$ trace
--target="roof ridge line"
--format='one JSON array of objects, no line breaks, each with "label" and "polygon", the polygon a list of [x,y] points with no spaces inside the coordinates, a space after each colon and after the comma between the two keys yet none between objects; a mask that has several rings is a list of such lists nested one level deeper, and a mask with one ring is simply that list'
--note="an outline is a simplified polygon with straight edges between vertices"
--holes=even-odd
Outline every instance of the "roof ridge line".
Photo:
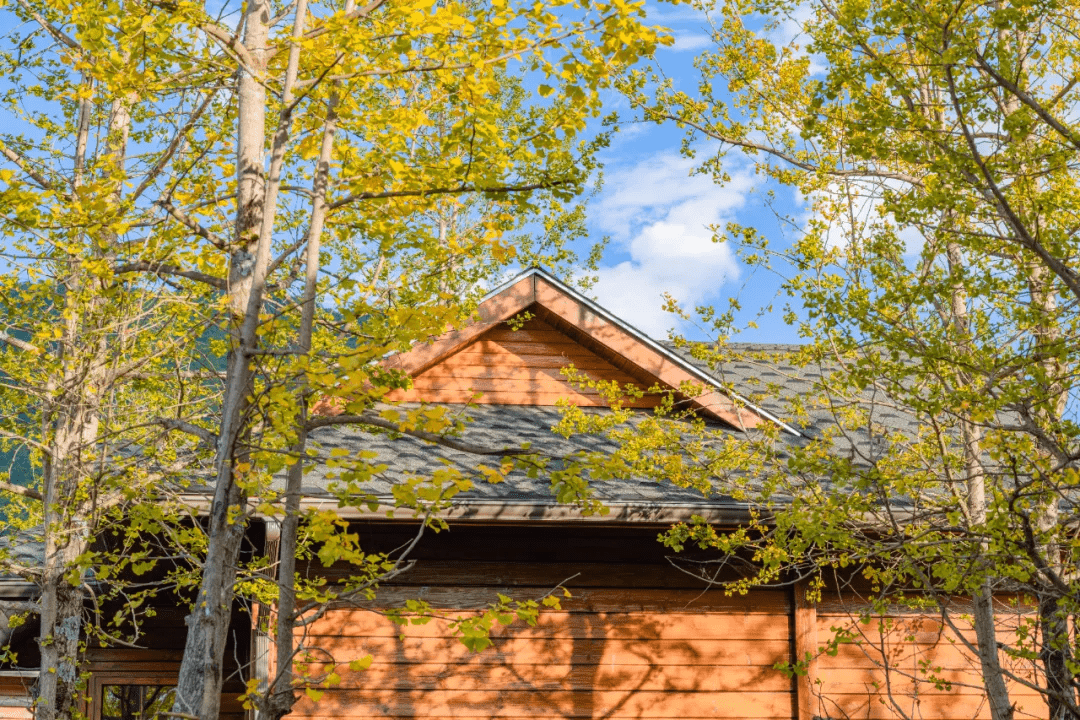
[{"label": "roof ridge line", "polygon": [[677,353],[612,313],[553,275],[550,271],[542,267],[534,265],[496,287],[481,299],[481,303],[497,295],[525,278],[538,275],[575,300],[585,305],[597,315],[614,324],[641,342],[704,382],[741,403],[763,418],[767,419],[796,437],[803,437],[802,433],[775,416],[724,385],[718,380]]}]

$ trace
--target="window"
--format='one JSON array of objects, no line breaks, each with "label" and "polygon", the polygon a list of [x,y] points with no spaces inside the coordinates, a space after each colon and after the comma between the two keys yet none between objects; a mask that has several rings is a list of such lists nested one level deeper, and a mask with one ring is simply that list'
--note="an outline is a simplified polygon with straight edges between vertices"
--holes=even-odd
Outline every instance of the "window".
[{"label": "window", "polygon": [[88,714],[89,720],[173,720],[162,718],[161,713],[170,711],[174,699],[176,683],[176,672],[144,672],[137,674],[110,672],[92,674],[89,690],[91,702]]},{"label": "window", "polygon": [[171,709],[175,692],[175,686],[123,684],[125,685],[106,685],[102,686],[100,720],[156,720],[161,712],[166,712]]}]

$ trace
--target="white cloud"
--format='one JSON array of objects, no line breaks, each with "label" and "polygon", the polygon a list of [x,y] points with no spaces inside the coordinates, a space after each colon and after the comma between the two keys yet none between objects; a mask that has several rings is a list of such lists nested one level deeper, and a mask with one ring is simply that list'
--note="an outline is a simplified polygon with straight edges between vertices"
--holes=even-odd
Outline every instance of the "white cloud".
[{"label": "white cloud", "polygon": [[669,49],[674,52],[689,52],[696,51],[708,46],[712,43],[710,36],[702,33],[684,34],[686,33],[676,33],[676,37],[674,43]]},{"label": "white cloud", "polygon": [[917,227],[910,225],[899,225],[892,214],[883,211],[883,189],[902,191],[907,188],[903,183],[889,179],[870,183],[853,180],[846,184],[834,183],[810,197],[796,193],[795,203],[800,209],[798,226],[805,228],[813,219],[824,225],[824,242],[826,247],[832,249],[847,248],[853,237],[866,238],[885,231],[895,232],[904,246],[906,257],[913,258],[921,252],[926,239]]},{"label": "white cloud", "polygon": [[613,237],[614,249],[624,249],[630,259],[601,269],[595,291],[601,305],[653,337],[662,338],[679,320],[662,310],[662,295],[665,291],[689,306],[709,301],[723,284],[739,278],[739,266],[728,245],[713,243],[711,226],[724,225],[743,204],[755,181],[751,172],[734,172],[731,181],[721,188],[709,176],[689,175],[696,163],[673,153],[661,153],[635,165],[608,173],[600,199],[593,207],[593,222]]}]

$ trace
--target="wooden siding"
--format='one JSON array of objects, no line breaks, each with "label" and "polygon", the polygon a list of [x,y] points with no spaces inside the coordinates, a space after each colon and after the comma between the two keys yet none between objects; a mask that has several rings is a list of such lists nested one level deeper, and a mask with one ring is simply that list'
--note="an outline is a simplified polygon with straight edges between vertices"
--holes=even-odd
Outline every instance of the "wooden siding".
[{"label": "wooden siding", "polygon": [[0,675],[0,697],[8,697],[12,698],[25,697],[29,696],[30,686],[36,682],[36,678],[31,676],[5,675]]},{"label": "wooden siding", "polygon": [[[561,370],[571,364],[594,381],[615,381],[621,386],[632,384],[642,389],[650,387],[656,379],[631,374],[551,325],[534,317],[516,331],[504,323],[496,324],[461,349],[415,376],[411,391],[394,391],[386,397],[390,400],[459,403],[474,401],[478,403],[546,406],[555,405],[560,398],[580,406],[598,406],[606,404],[596,389],[574,385],[563,377]],[[655,407],[659,400],[655,395],[625,402],[628,407]]]},{"label": "wooden siding", "polygon": [[[305,699],[293,710],[293,717],[598,717],[617,718],[686,717],[788,718],[791,714],[791,682],[772,667],[790,655],[784,593],[762,593],[753,606],[705,597],[695,590],[654,591],[644,604],[635,592],[613,589],[582,591],[563,603],[563,611],[545,613],[535,628],[517,624],[493,632],[493,646],[480,653],[470,652],[440,622],[401,628],[375,613],[352,609],[335,610],[311,628],[307,644],[334,653],[335,657],[373,655],[375,661],[369,671],[344,674],[343,683],[315,704]],[[460,597],[463,612],[475,606],[476,588],[444,588]],[[519,588],[516,597],[535,597],[531,589]],[[644,605],[650,609],[630,612],[624,608]]]},{"label": "wooden siding", "polygon": [[[835,637],[838,630],[850,638],[839,644],[835,655],[821,654],[814,668],[814,716],[862,718],[869,720],[914,717],[923,720],[953,720],[990,717],[977,658],[939,618],[901,612],[885,620],[874,619],[864,622],[846,608],[854,606],[832,597],[818,610],[816,624],[817,640],[821,645]],[[1015,718],[1045,718],[1048,710],[1038,694],[1022,685],[1010,683],[1010,698],[1016,708]],[[1015,623],[1019,616],[1003,606],[999,609],[999,640],[1008,643],[1015,637]],[[954,621],[965,639],[974,644],[974,631],[961,620],[962,613],[957,613]],[[1008,668],[1021,676],[1031,676],[1031,668],[1014,663]]]},{"label": "wooden siding", "polygon": [[[342,681],[317,702],[302,698],[291,718],[733,718],[761,720],[793,717],[792,682],[772,666],[790,657],[789,593],[781,588],[730,598],[670,565],[652,530],[619,528],[538,527],[518,529],[454,526],[448,536],[425,540],[416,552],[418,566],[381,590],[371,608],[335,608],[308,629],[305,645],[341,663],[372,653],[375,661],[367,671],[353,673],[339,666]],[[519,622],[493,631],[493,646],[477,654],[466,649],[441,621],[400,628],[371,609],[400,606],[407,599],[418,598],[451,615],[468,613],[495,600],[498,592],[519,600],[540,598],[561,582],[572,594],[558,611],[544,611],[534,628]],[[403,537],[388,530],[360,534],[367,547],[395,547]],[[316,563],[300,571],[340,579],[344,567],[320,568]]]},{"label": "wooden siding", "polygon": [[[814,606],[789,588],[761,589],[730,597],[672,566],[653,529],[622,526],[602,528],[553,524],[525,527],[455,525],[447,536],[425,537],[416,551],[417,566],[380,590],[376,601],[364,607],[336,608],[308,628],[304,643],[321,663],[308,667],[315,674],[335,668],[343,680],[316,702],[303,697],[291,716],[312,720],[324,718],[668,718],[810,719],[814,718],[946,720],[989,717],[976,660],[935,618],[900,612],[885,620],[860,621],[863,600],[831,594]],[[450,615],[467,614],[494,601],[498,592],[518,600],[539,598],[561,582],[573,593],[560,610],[543,612],[535,628],[518,623],[493,631],[493,647],[473,654],[440,622],[401,628],[376,612],[417,598]],[[400,546],[409,533],[405,528],[374,522],[355,525],[366,548],[376,551]],[[832,655],[820,652],[806,681],[788,679],[773,667],[822,650],[838,628],[851,635]],[[1045,704],[1030,690],[1012,685],[1017,719],[1046,716]],[[298,570],[307,575],[342,581],[346,568],[311,562]],[[1021,615],[1001,604],[1002,639],[1008,642]],[[345,663],[370,653],[374,659],[369,670],[352,674]],[[942,688],[918,669],[933,666]],[[708,554],[688,551],[683,559],[708,560]]]},{"label": "wooden siding", "polygon": [[4,674],[0,676],[0,720],[31,720],[32,716],[30,705],[32,700],[31,687],[36,681],[36,677]]}]

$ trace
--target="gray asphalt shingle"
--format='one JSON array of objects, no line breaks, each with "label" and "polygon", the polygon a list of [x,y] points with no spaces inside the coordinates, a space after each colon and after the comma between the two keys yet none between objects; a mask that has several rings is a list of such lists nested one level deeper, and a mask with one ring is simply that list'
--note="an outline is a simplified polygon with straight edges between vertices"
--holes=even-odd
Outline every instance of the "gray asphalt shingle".
[{"label": "gray asphalt shingle", "polygon": [[[407,436],[392,437],[386,433],[374,433],[348,426],[320,428],[309,436],[324,459],[336,448],[355,453],[365,449],[377,453],[377,462],[387,464],[387,470],[364,486],[379,497],[390,497],[392,485],[407,477],[430,475],[441,468],[454,468],[469,476],[478,476],[477,467],[482,464],[490,467],[498,464],[498,458],[481,456]],[[468,418],[466,430],[458,438],[489,449],[516,448],[528,443],[530,451],[558,458],[581,452],[610,452],[616,448],[612,441],[597,435],[575,435],[568,439],[551,432],[562,416],[556,407],[479,405],[466,409],[460,407],[453,410]],[[597,497],[606,502],[633,503],[667,502],[696,503],[704,500],[699,492],[645,480],[619,480],[595,484]],[[544,477],[530,478],[522,471],[514,471],[501,483],[478,482],[459,501],[547,502],[553,498],[550,483]],[[305,474],[305,493],[310,496],[324,495],[334,480],[335,469],[318,464]],[[602,408],[590,412],[605,413]]]}]

